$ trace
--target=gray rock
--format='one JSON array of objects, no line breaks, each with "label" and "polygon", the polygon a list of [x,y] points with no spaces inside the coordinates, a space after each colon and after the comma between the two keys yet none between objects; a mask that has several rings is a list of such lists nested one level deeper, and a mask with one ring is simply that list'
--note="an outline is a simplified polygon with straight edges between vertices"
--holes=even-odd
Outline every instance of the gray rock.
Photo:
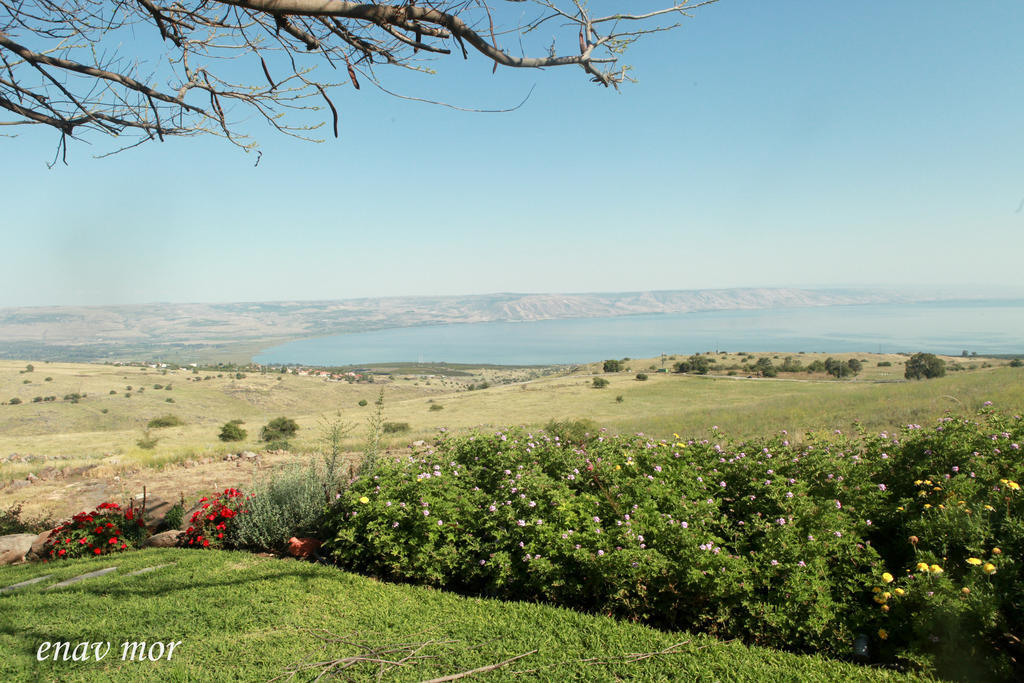
[{"label": "gray rock", "polygon": [[31,548],[36,537],[36,534],[14,534],[0,537],[0,565],[14,564],[25,561],[25,557]]},{"label": "gray rock", "polygon": [[153,547],[157,548],[176,547],[183,532],[179,530],[170,530],[151,536],[143,542],[143,547]]},{"label": "gray rock", "polygon": [[48,530],[34,537],[29,550],[26,554],[26,559],[31,561],[34,560],[44,559],[45,544],[52,533],[52,530]]}]

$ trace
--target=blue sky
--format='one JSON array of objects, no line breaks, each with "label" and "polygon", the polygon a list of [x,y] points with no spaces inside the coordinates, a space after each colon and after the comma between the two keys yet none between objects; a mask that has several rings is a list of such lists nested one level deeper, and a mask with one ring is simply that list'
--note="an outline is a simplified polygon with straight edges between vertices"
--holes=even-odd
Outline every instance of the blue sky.
[{"label": "blue sky", "polygon": [[386,84],[403,92],[480,108],[512,106],[536,86],[525,106],[508,114],[471,114],[393,98],[366,86],[335,93],[342,119],[341,139],[311,145],[252,126],[264,152],[260,162],[218,139],[167,140],[103,160],[91,158],[109,143],[72,145],[69,167],[46,168],[57,142],[53,132],[35,128],[0,142],[0,189],[4,276],[0,306],[349,298],[387,295],[605,291],[753,286],[937,286],[949,289],[1020,287],[1024,231],[1024,72],[1024,4],[1010,2],[833,3],[816,0],[721,0],[670,33],[649,37],[626,55],[639,80],[618,93],[593,85],[578,68],[492,72],[484,58],[437,61],[438,76],[378,72]]}]

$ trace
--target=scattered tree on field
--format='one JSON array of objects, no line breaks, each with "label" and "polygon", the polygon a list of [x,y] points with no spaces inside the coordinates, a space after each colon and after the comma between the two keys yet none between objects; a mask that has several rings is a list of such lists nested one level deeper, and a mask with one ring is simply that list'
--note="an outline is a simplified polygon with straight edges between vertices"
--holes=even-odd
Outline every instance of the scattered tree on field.
[{"label": "scattered tree on field", "polygon": [[281,441],[285,441],[295,435],[299,428],[298,424],[292,418],[283,417],[279,417],[272,420],[261,429],[260,440],[268,442]]},{"label": "scattered tree on field", "polygon": [[916,379],[940,377],[944,376],[946,371],[945,365],[945,361],[930,353],[914,353],[907,361],[905,367],[905,379]]},{"label": "scattered tree on field", "polygon": [[618,372],[622,370],[622,365],[621,361],[617,360],[605,360],[603,363],[603,371],[607,373],[610,372]]},{"label": "scattered tree on field", "polygon": [[673,368],[675,373],[690,373],[703,375],[708,373],[710,366],[707,358],[698,354],[690,356],[687,360],[678,362],[674,364]]},{"label": "scattered tree on field", "polygon": [[219,434],[219,440],[226,442],[244,441],[247,437],[247,431],[240,426],[241,422],[237,420],[232,420],[223,425]]},{"label": "scattered tree on field", "polygon": [[777,371],[770,359],[766,357],[758,359],[754,366],[754,370],[758,372],[763,377],[777,377]]}]

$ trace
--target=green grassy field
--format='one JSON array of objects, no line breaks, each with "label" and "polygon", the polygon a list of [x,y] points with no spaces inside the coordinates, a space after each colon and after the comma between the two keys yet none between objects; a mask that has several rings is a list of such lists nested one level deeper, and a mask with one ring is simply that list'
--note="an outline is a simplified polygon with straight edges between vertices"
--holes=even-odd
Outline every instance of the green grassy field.
[{"label": "green grassy field", "polygon": [[[0,361],[0,398],[20,397],[21,405],[0,405],[0,452],[63,457],[62,465],[103,460],[116,467],[157,465],[263,447],[258,438],[260,427],[279,414],[295,418],[300,426],[292,451],[319,450],[323,420],[340,419],[353,427],[344,446],[358,452],[379,390],[385,389],[385,420],[409,423],[410,431],[388,436],[387,445],[401,448],[412,440],[432,437],[442,427],[452,430],[513,425],[541,426],[552,419],[587,418],[613,431],[646,433],[659,437],[704,435],[714,426],[734,436],[745,437],[786,429],[795,436],[810,430],[849,429],[855,420],[872,430],[926,422],[949,412],[971,412],[988,399],[1009,410],[1024,405],[1024,369],[1007,367],[1006,362],[971,359],[976,368],[927,381],[890,381],[903,374],[901,366],[877,367],[881,358],[899,364],[903,357],[857,354],[868,361],[864,373],[852,382],[799,373],[764,379],[720,375],[696,376],[649,372],[661,359],[630,360],[629,371],[599,374],[611,383],[603,389],[592,388],[592,376],[601,364],[581,367],[571,374],[516,381],[531,374],[491,368],[462,377],[423,374],[397,375],[385,384],[350,384],[306,376],[255,373],[238,379],[231,373],[160,372],[152,369],[91,364],[36,363],[35,372],[25,373],[25,362]],[[149,420],[167,413],[183,419],[183,426],[151,430],[158,441],[152,450],[137,446]],[[226,444],[217,439],[221,424],[232,419],[243,419],[249,436],[245,442]],[[0,476],[7,481],[39,468],[31,463],[10,463]],[[466,391],[467,383],[488,377],[493,386],[484,390]],[[60,400],[69,393],[87,394],[77,403]],[[33,397],[54,395],[57,401],[33,403]],[[739,359],[733,354],[718,361],[724,367]],[[637,381],[635,373],[647,370],[648,381]],[[800,356],[806,364],[819,354]]]},{"label": "green grassy field", "polygon": [[[643,626],[546,606],[462,597],[432,589],[388,584],[319,565],[232,552],[165,549],[133,552],[121,556],[0,568],[0,587],[50,573],[51,580],[0,595],[0,678],[5,681],[268,680],[284,674],[291,666],[370,654],[370,649],[394,651],[381,659],[396,660],[416,650],[422,657],[390,670],[382,680],[426,680],[493,665],[526,653],[533,653],[489,672],[486,680],[580,680],[851,681],[910,680],[901,674],[826,659],[716,641],[706,636],[663,632]],[[55,641],[112,643],[108,654],[101,662],[36,661],[39,645]],[[123,642],[180,642],[169,661],[121,661]],[[109,566],[119,567],[114,573],[55,590],[44,589],[53,582]],[[345,672],[354,680],[373,680],[381,665],[362,661]],[[168,564],[144,575],[125,576],[136,569]],[[309,669],[292,680],[312,680],[320,669]],[[640,659],[636,656],[671,648],[672,652]]]}]

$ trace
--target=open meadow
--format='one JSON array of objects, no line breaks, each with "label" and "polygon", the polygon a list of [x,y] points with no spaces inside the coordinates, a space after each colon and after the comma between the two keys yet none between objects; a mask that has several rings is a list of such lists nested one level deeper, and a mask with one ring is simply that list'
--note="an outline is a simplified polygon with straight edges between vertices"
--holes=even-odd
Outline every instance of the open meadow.
[{"label": "open meadow", "polygon": [[[554,368],[399,366],[377,369],[374,383],[331,381],[315,374],[160,368],[95,364],[34,363],[32,372],[25,371],[29,361],[0,361],[0,485],[0,507],[22,502],[27,512],[67,514],[106,496],[134,494],[143,484],[165,496],[195,493],[216,484],[247,482],[262,469],[322,450],[325,425],[340,422],[347,431],[340,445],[354,460],[363,449],[368,421],[383,390],[383,418],[398,431],[383,434],[383,446],[397,453],[413,441],[434,439],[442,428],[451,433],[518,425],[538,429],[549,422],[586,419],[612,433],[643,433],[659,438],[708,435],[713,428],[740,439],[787,430],[799,438],[808,431],[850,429],[855,422],[875,431],[913,423],[924,424],[948,412],[971,413],[988,400],[1007,408],[1024,405],[1024,369],[1008,366],[1008,360],[946,358],[965,369],[926,381],[902,380],[904,356],[895,354],[833,354],[837,359],[862,358],[864,368],[855,378],[838,380],[823,373],[781,373],[775,378],[759,378],[740,368],[744,358],[767,357],[779,366],[788,354],[717,354],[708,375],[665,373],[686,356],[623,360],[620,372],[602,372],[602,363]],[[278,416],[293,418],[300,427],[285,453],[263,453],[258,462],[224,462],[228,454],[265,451],[268,445],[260,440],[261,427]],[[247,438],[227,444],[218,438],[222,424],[240,419]],[[171,414],[181,425],[149,428],[150,420]],[[790,354],[807,364],[827,358],[826,354]],[[608,380],[607,387],[595,388],[594,377]],[[29,475],[40,478],[29,488],[23,483]]]}]

